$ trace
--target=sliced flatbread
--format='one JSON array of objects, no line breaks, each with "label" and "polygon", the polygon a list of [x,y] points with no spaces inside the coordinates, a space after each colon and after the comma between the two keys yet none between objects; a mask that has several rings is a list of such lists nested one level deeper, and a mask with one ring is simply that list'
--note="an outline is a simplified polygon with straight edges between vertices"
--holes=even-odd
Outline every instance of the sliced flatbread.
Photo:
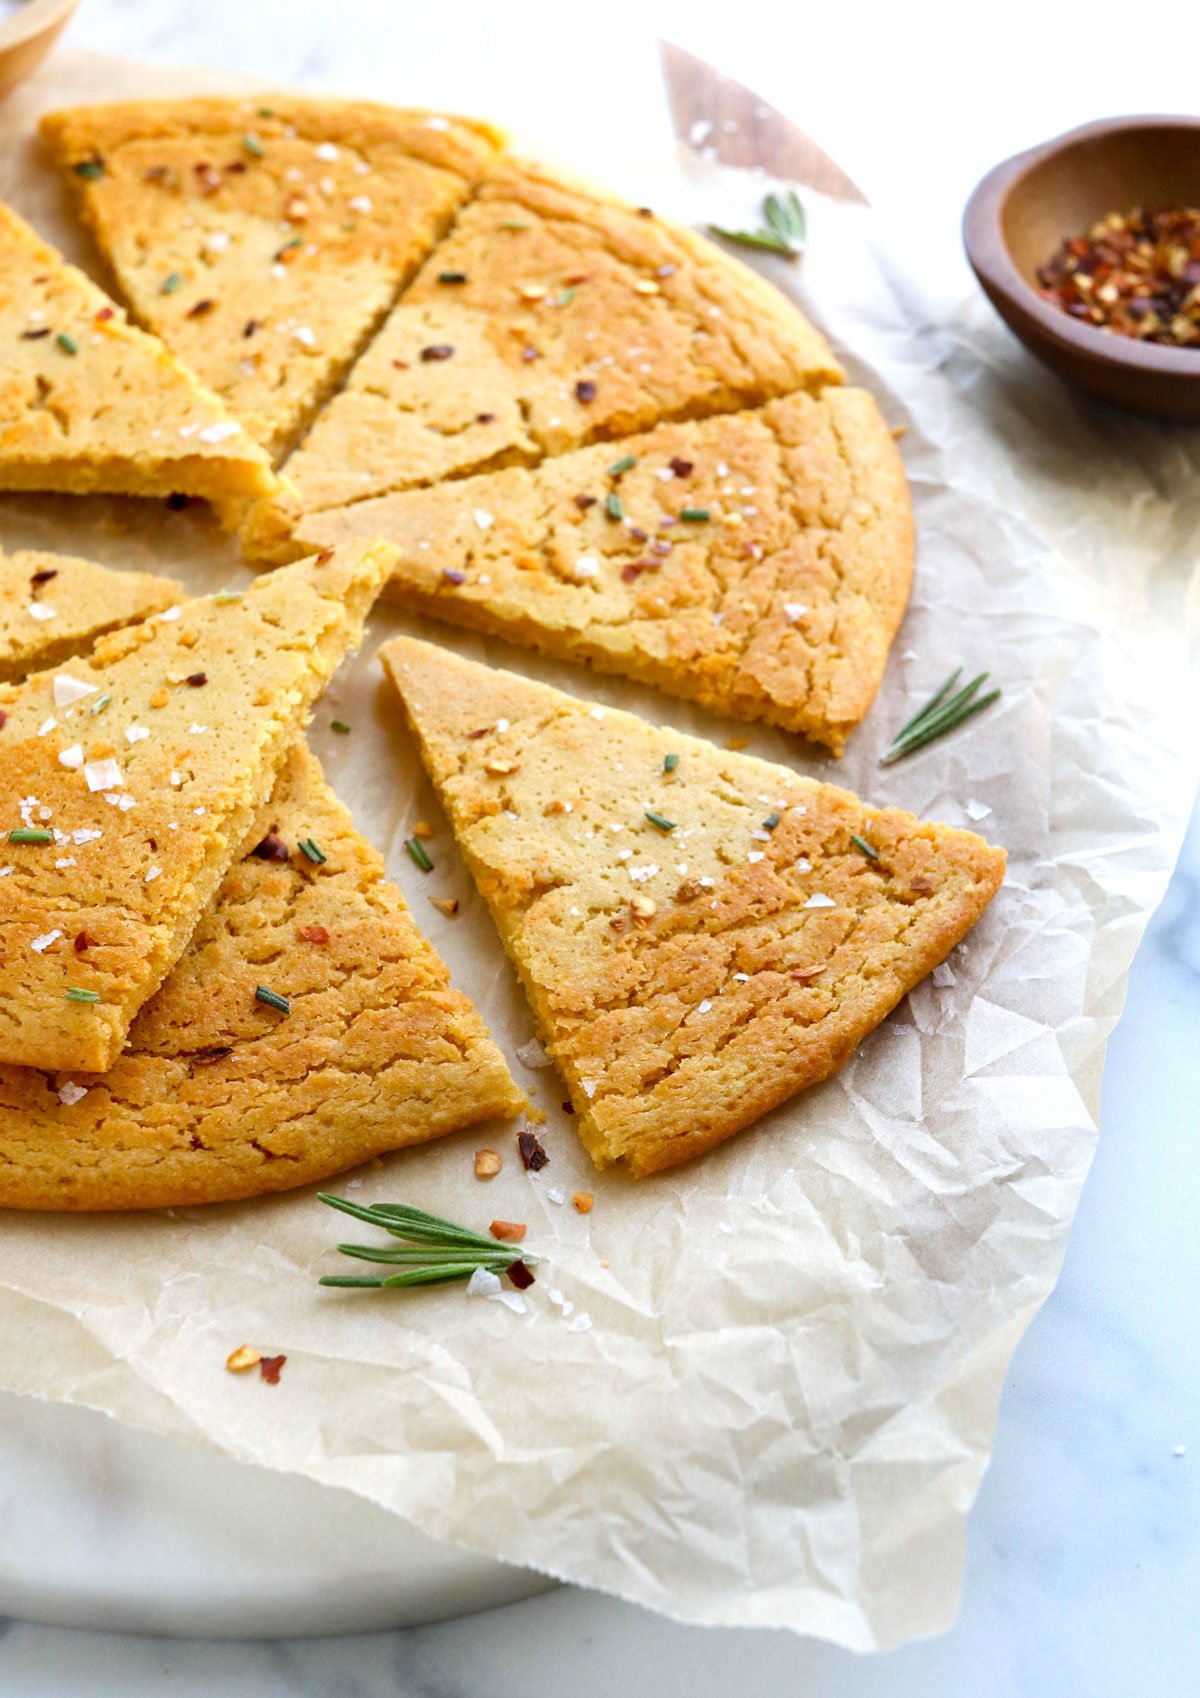
[{"label": "sliced flatbread", "polygon": [[237,99],[212,98],[85,107],[48,114],[41,132],[79,195],[82,211],[129,307],[207,382],[274,459],[292,445],[492,161],[500,139],[494,129],[468,120],[365,103],[271,95]]},{"label": "sliced flatbread", "polygon": [[80,271],[69,265],[9,208],[0,204],[0,341],[7,350],[0,376],[0,489],[159,496],[182,494],[203,497],[231,509],[278,487],[265,453],[230,416],[217,396],[207,389],[156,338],[128,323],[123,312]]},{"label": "sliced flatbread", "polygon": [[[301,746],[288,756],[270,804],[271,851],[291,851],[284,862],[250,853],[233,866],[178,964],[132,1026],[129,1048],[103,1076],[49,1074],[25,1068],[0,1067],[0,1207],[83,1210],[148,1208],[238,1199],[305,1185],[382,1154],[523,1109],[525,1102],[472,1003],[451,987],[444,963],[420,933],[400,894],[385,878],[383,864],[327,787],[315,758]],[[286,1014],[255,1000],[262,981],[291,1004]],[[314,864],[297,846],[307,839],[324,858]]]},{"label": "sliced flatbread", "polygon": [[393,563],[386,545],[354,544],[325,560],[318,557],[258,581],[239,598],[205,597],[102,639],[91,655],[0,688],[0,1059],[17,1065],[102,1071],[113,1064],[136,1013],[177,961],[259,813],[328,676],[361,635],[363,621]]},{"label": "sliced flatbread", "polygon": [[843,373],[823,339],[780,292],[693,232],[528,164],[502,162],[423,268],[333,402],[286,467],[298,491],[250,515],[244,540],[255,557],[288,558],[289,534],[301,514],[505,465],[531,463],[595,440],[614,439],[670,419],[704,416],[751,406],[789,392],[841,381]]},{"label": "sliced flatbread", "polygon": [[466,859],[531,1001],[544,1043],[567,1084],[584,1144],[599,1168],[620,1162],[642,1176],[707,1150],[800,1090],[837,1072],[857,1045],[954,946],[986,908],[1003,877],[1004,853],[971,834],[866,805],[850,793],[460,658],[412,639],[397,638],[381,651]]},{"label": "sliced flatbread", "polygon": [[830,387],[817,396],[798,393],[756,410],[661,427],[645,435],[575,451],[530,470],[515,468],[369,501],[310,517],[297,533],[315,548],[363,535],[383,534],[399,548],[398,568],[386,594],[426,613],[643,681],[745,719],[769,721],[840,751],[875,697],[911,586],[914,532],[907,483],[895,443],[872,397],[860,389]]},{"label": "sliced flatbread", "polygon": [[34,551],[0,554],[0,683],[18,679],[32,670],[48,668],[90,647],[99,637],[124,625],[135,623],[184,599],[185,591],[176,580],[135,571],[113,571],[84,558]]}]

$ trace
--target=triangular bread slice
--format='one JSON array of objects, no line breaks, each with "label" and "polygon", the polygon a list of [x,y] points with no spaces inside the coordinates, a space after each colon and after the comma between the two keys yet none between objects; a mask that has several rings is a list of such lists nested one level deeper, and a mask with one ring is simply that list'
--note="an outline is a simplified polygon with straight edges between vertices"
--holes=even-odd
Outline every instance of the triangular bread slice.
[{"label": "triangular bread slice", "polygon": [[847,792],[447,653],[411,639],[396,638],[381,651],[466,859],[523,982],[546,1046],[568,1086],[582,1140],[598,1167],[620,1162],[642,1176],[707,1150],[800,1090],[837,1072],[866,1034],[954,947],[984,910],[1002,881],[1005,855],[970,833],[924,822],[896,809],[873,809]]},{"label": "triangular bread slice", "polygon": [[622,437],[668,419],[697,417],[751,406],[790,392],[841,381],[843,373],[824,340],[784,296],[750,270],[686,228],[527,163],[502,161],[417,276],[339,393],[286,467],[297,490],[251,515],[245,539],[255,557],[287,558],[288,533],[302,514],[510,464],[527,464],[593,441]]},{"label": "triangular bread slice", "polygon": [[232,508],[278,487],[265,454],[220,403],[157,339],[129,324],[123,312],[80,271],[69,265],[9,208],[0,204],[0,338],[8,351],[0,375],[0,489],[158,496],[186,493]]},{"label": "triangular bread slice", "polygon": [[500,140],[493,128],[470,120],[367,103],[271,94],[85,107],[49,114],[41,131],[78,195],[83,214],[135,318],[155,332],[209,384],[274,459],[292,445],[493,160]]},{"label": "triangular bread slice", "polygon": [[802,733],[838,752],[875,697],[908,596],[913,568],[913,519],[902,461],[874,399],[863,390],[830,386],[816,396],[801,392],[753,410],[656,428],[647,434],[571,452],[530,469],[513,468],[313,514],[296,535],[316,548],[364,535],[384,534],[400,550],[396,573],[385,594],[425,613],[642,681],[725,712]]},{"label": "triangular bread slice", "polygon": [[243,595],[203,597],[104,638],[90,654],[0,690],[0,1061],[35,1067],[104,1070],[116,1059],[135,1014],[174,965],[274,787],[277,774],[331,671],[361,636],[363,621],[392,565],[386,545],[356,544],[259,579]]},{"label": "triangular bread slice", "polygon": [[[356,832],[347,811],[332,795],[313,756],[301,744],[288,755],[269,807],[271,859],[250,851],[233,866],[174,970],[132,1025],[128,1050],[99,1078],[0,1066],[0,1207],[78,1210],[152,1208],[238,1199],[309,1184],[376,1156],[523,1109],[525,1102],[473,1004],[450,986],[447,967],[420,932],[376,851]],[[291,1004],[286,1016],[255,999],[262,981]],[[297,845],[307,841],[322,858],[311,861]]]},{"label": "triangular bread slice", "polygon": [[33,670],[51,667],[91,646],[101,636],[124,625],[138,622],[184,599],[184,589],[176,580],[136,571],[113,571],[84,558],[34,551],[0,554],[0,683],[16,680]]}]

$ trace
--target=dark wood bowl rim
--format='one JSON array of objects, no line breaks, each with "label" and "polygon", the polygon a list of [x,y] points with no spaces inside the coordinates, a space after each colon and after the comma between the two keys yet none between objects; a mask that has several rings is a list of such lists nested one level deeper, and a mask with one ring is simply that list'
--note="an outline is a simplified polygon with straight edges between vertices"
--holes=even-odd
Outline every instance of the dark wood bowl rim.
[{"label": "dark wood bowl rim", "polygon": [[[1036,164],[1080,141],[1118,133],[1181,127],[1200,134],[1200,120],[1193,116],[1151,115],[1100,119],[1075,128],[1002,161],[983,177],[964,209],[962,232],[968,260],[982,283],[1004,296],[1036,323],[1047,340],[1110,366],[1156,373],[1200,378],[1200,349],[1178,349],[1158,344],[1146,344],[1072,319],[1063,310],[1045,302],[1012,261],[1003,227],[1002,212],[1009,192]],[[1064,238],[1078,232],[1063,231]]]}]

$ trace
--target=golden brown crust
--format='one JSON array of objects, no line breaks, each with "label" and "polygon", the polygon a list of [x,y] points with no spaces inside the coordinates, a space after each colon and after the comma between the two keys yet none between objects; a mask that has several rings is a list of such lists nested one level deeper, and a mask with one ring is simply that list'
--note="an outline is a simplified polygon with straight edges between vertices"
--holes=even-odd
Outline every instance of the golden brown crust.
[{"label": "golden brown crust", "polygon": [[508,464],[529,464],[591,441],[615,439],[666,420],[701,417],[755,405],[788,392],[840,382],[843,374],[826,343],[781,293],[691,231],[525,162],[502,161],[417,276],[348,381],[287,465],[299,495],[280,499],[254,514],[245,541],[257,558],[285,556],[287,535],[298,515]]},{"label": "golden brown crust", "polygon": [[[151,1208],[232,1200],[306,1185],[377,1155],[444,1135],[487,1118],[518,1113],[525,1102],[471,1002],[451,987],[445,965],[418,930],[399,892],[386,881],[381,857],[362,838],[327,787],[314,757],[302,746],[292,749],[268,810],[272,829],[292,852],[284,864],[248,855],[234,865],[176,967],[131,1028],[129,1047],[106,1075],[73,1077],[0,1066],[0,1207],[85,1210]],[[255,988],[263,981],[291,1002],[286,1016],[255,1001]],[[326,860],[314,865],[296,847],[302,839],[315,840]]]},{"label": "golden brown crust", "polygon": [[[400,550],[397,570],[386,593],[404,605],[553,654],[630,676],[725,712],[803,733],[838,752],[875,697],[908,596],[914,562],[911,507],[901,459],[873,398],[863,390],[831,386],[816,397],[801,392],[749,412],[657,428],[651,433],[562,455],[531,470],[517,468],[381,498],[308,517],[296,535],[306,547],[329,546],[359,535],[384,534]],[[684,512],[708,514],[707,520],[682,520]]]},{"label": "golden brown crust", "polygon": [[105,492],[144,496],[195,495],[223,504],[255,499],[278,487],[265,456],[223,407],[157,339],[128,324],[123,313],[83,273],[70,266],[10,209],[0,204],[0,338],[7,352],[0,378],[0,489]]},{"label": "golden brown crust", "polygon": [[[55,670],[0,688],[0,833],[0,861],[12,870],[0,878],[0,1061],[19,1065],[103,1071],[116,1059],[137,1011],[177,961],[264,803],[323,683],[351,646],[394,558],[386,545],[355,544],[323,563],[319,557],[258,581],[240,599],[204,598],[103,639],[90,655],[71,660],[69,689]],[[20,840],[30,830],[54,833],[51,843]],[[73,947],[81,933],[92,941],[81,952]]]},{"label": "golden brown crust", "polygon": [[84,650],[108,632],[143,619],[185,598],[182,585],[174,580],[134,571],[112,571],[84,558],[34,551],[0,554],[0,683],[17,680],[33,669],[49,668]]},{"label": "golden brown crust", "polygon": [[498,671],[413,640],[397,637],[381,651],[464,853],[520,974],[545,1042],[570,1091],[582,1139],[599,1167],[622,1161],[639,1176],[672,1165],[714,1146],[796,1092],[837,1072],[864,1036],[950,951],[985,909],[1003,879],[1004,853],[970,833],[920,821],[898,809],[872,809],[849,793]]},{"label": "golden brown crust", "polygon": [[406,282],[490,165],[501,140],[495,129],[476,121],[364,103],[270,95],[80,107],[43,118],[42,135],[77,194],[82,211],[132,312],[192,366],[275,459],[286,451],[342,376]]}]

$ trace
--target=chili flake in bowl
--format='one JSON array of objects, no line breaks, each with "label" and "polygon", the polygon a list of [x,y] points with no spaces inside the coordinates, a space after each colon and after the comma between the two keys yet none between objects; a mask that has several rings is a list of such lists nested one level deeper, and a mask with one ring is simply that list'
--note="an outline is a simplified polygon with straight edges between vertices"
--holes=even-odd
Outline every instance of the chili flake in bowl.
[{"label": "chili flake in bowl", "polygon": [[1200,118],[1139,117],[1104,120],[1082,127],[1000,163],[977,186],[964,212],[963,232],[968,258],[987,296],[1005,322],[1040,360],[1076,387],[1117,405],[1166,417],[1200,422],[1200,169]]},{"label": "chili flake in bowl", "polygon": [[1111,213],[1091,226],[1085,235],[1066,239],[1052,259],[1037,270],[1042,296],[1076,319],[1139,340],[1179,347],[1200,348],[1200,210],[1191,207],[1151,211],[1138,207],[1126,214]]}]

